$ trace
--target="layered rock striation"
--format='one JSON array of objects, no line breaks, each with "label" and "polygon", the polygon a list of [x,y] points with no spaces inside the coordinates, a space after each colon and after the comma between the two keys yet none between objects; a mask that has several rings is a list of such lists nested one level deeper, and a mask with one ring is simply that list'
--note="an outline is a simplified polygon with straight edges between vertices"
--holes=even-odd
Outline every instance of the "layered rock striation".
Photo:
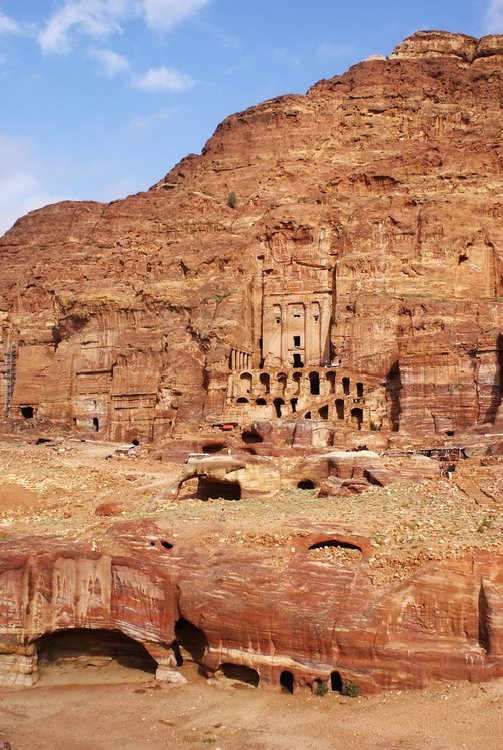
[{"label": "layered rock striation", "polygon": [[[49,647],[51,634],[71,628],[77,637],[80,629],[121,632],[144,645],[158,665],[158,678],[176,681],[176,666],[180,645],[188,650],[209,678],[221,671],[243,668],[255,675],[255,684],[279,688],[287,672],[293,689],[328,684],[354,683],[363,693],[392,688],[419,687],[438,679],[485,680],[503,675],[503,556],[478,552],[467,559],[427,565],[405,581],[380,589],[372,587],[365,562],[372,548],[367,538],[348,529],[315,529],[299,532],[288,552],[274,548],[254,550],[252,545],[203,544],[198,549],[150,523],[121,522],[109,534],[107,548],[94,550],[55,539],[27,538],[4,542],[0,571],[3,604],[0,613],[0,684],[29,685],[37,680],[38,649]],[[311,550],[334,544],[357,555],[340,562],[326,562],[311,556]]]},{"label": "layered rock striation", "polygon": [[[333,421],[339,429],[372,429],[445,434],[498,425],[501,415],[503,206],[501,124],[503,37],[474,38],[440,32],[419,32],[400,44],[389,58],[371,58],[338,77],[318,82],[304,95],[291,95],[268,101],[225,119],[198,155],[189,155],[151,190],[110,204],[63,202],[24,216],[0,241],[3,272],[0,282],[1,368],[0,408],[5,419],[90,431],[116,439],[156,440],[206,424],[302,416]],[[322,370],[331,366],[332,380]]]}]

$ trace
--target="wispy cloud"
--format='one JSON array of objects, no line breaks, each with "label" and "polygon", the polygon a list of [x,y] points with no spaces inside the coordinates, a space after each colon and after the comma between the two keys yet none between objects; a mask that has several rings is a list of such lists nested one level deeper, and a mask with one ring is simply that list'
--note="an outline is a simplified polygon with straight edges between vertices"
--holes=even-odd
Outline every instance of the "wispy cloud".
[{"label": "wispy cloud", "polygon": [[158,68],[151,68],[145,73],[134,78],[132,85],[136,88],[150,93],[165,92],[176,93],[184,91],[191,87],[194,83],[193,79],[189,76],[175,69],[162,66]]},{"label": "wispy cloud", "polygon": [[144,133],[153,129],[159,125],[173,118],[179,108],[174,107],[172,108],[164,108],[146,115],[138,115],[131,118],[127,124],[125,130],[131,134],[135,134]]},{"label": "wispy cloud", "polygon": [[0,235],[10,228],[17,218],[34,209],[64,199],[65,196],[44,192],[42,179],[34,166],[34,162],[31,145],[28,141],[10,138],[0,133]]},{"label": "wispy cloud", "polygon": [[503,33],[503,0],[490,0],[485,17],[485,31],[489,34],[499,34]]},{"label": "wispy cloud", "polygon": [[109,76],[113,76],[126,70],[129,68],[129,62],[127,58],[107,48],[103,48],[99,49],[93,49],[88,54],[89,57],[97,61],[101,66],[104,73]]},{"label": "wispy cloud", "polygon": [[7,35],[19,35],[25,33],[24,28],[15,20],[0,12],[0,34]]},{"label": "wispy cloud", "polygon": [[140,5],[142,14],[148,27],[154,30],[167,32],[171,31],[173,27],[192,16],[200,10],[209,4],[213,0],[141,0]]},{"label": "wispy cloud", "polygon": [[94,39],[104,39],[122,30],[121,24],[132,19],[141,19],[149,29],[159,32],[169,32],[178,24],[188,19],[213,0],[67,0],[64,4],[55,11],[39,34],[39,43],[44,53],[65,53],[69,51],[76,36],[82,36]]}]

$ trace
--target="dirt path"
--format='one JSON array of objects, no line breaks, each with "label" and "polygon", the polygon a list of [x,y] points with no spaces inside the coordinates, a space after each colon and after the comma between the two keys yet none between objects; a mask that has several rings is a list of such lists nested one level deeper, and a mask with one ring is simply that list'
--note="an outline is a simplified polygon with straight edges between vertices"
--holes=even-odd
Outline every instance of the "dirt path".
[{"label": "dirt path", "polygon": [[483,685],[437,685],[422,691],[383,694],[366,698],[344,698],[334,693],[321,697],[303,694],[293,696],[252,689],[220,688],[207,685],[203,679],[195,678],[183,688],[142,682],[111,685],[51,685],[16,691],[0,690],[0,741],[9,741],[13,750],[142,750],[167,747],[183,750],[208,747],[223,750],[321,750],[333,748],[348,750],[469,750],[501,750],[503,739],[503,680]]}]

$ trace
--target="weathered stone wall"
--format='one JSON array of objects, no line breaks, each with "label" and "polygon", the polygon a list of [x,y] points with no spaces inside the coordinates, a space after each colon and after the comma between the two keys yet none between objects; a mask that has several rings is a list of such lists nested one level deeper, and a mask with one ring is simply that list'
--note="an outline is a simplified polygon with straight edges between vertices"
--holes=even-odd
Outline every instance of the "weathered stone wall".
[{"label": "weathered stone wall", "polygon": [[[0,683],[8,685],[31,684],[36,678],[36,640],[52,632],[72,628],[118,630],[143,643],[165,671],[173,668],[170,646],[175,638],[175,624],[181,616],[198,628],[207,645],[200,659],[210,675],[224,663],[242,664],[256,669],[263,684],[279,686],[281,671],[290,669],[298,686],[328,679],[334,669],[367,692],[389,688],[419,687],[437,679],[484,680],[503,675],[503,607],[500,594],[503,586],[503,557],[479,553],[462,561],[431,563],[401,583],[379,590],[370,584],[365,562],[371,550],[368,538],[347,529],[319,530],[295,538],[285,561],[284,551],[264,557],[262,552],[241,544],[217,548],[209,565],[206,550],[171,538],[172,548],[163,547],[164,533],[153,525],[122,525],[108,539],[109,546],[120,545],[120,555],[33,538],[4,542],[0,571]],[[333,539],[356,546],[364,554],[361,565],[324,563],[309,558],[309,546]]]},{"label": "weathered stone wall", "polygon": [[[371,59],[311,88],[306,95],[280,97],[226,118],[198,156],[189,155],[150,191],[108,205],[64,202],[27,215],[0,242],[3,272],[0,281],[0,408],[3,415],[20,423],[33,417],[39,424],[65,426],[119,439],[156,440],[173,431],[190,431],[203,421],[218,421],[225,406],[231,351],[241,352],[255,368],[293,364],[296,353],[306,365],[335,361],[365,379],[386,382],[389,424],[395,429],[436,433],[467,431],[479,424],[493,424],[500,411],[503,314],[503,152],[501,143],[502,37],[473,38],[439,32],[422,32],[401,43],[389,59]],[[237,209],[227,205],[230,191],[237,195]]]}]

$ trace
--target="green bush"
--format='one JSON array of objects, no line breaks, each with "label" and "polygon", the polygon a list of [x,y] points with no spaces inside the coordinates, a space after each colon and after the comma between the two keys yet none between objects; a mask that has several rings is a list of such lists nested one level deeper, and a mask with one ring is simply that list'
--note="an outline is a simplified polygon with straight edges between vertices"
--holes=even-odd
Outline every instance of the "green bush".
[{"label": "green bush", "polygon": [[361,694],[359,687],[351,681],[347,680],[343,680],[342,685],[341,694],[345,696],[352,697],[359,697]]},{"label": "green bush", "polygon": [[227,194],[226,201],[227,206],[235,210],[238,206],[238,200],[236,195],[234,191],[231,191],[231,192]]},{"label": "green bush", "polygon": [[324,682],[320,680],[316,680],[316,685],[314,691],[315,695],[317,695],[323,697],[327,695],[329,691],[328,685]]}]

